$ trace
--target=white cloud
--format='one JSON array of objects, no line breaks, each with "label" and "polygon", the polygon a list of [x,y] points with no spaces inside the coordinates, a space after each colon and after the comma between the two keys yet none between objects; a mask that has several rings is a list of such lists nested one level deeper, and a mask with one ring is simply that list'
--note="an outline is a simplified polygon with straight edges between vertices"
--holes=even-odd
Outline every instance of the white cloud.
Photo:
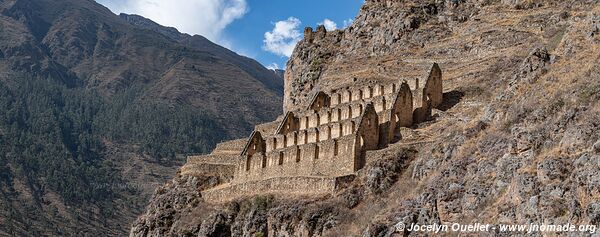
[{"label": "white cloud", "polygon": [[351,26],[354,20],[352,19],[346,19],[348,20],[344,20],[343,23],[343,27],[344,29],[350,26],[350,24]]},{"label": "white cloud", "polygon": [[143,0],[98,0],[98,2],[106,6],[116,13],[125,13],[141,15],[154,21],[162,25],[175,27],[182,32],[192,34],[198,34],[218,43],[226,42],[222,37],[223,30],[231,23],[235,20],[243,17],[248,10],[246,0]]},{"label": "white cloud", "polygon": [[289,57],[292,53],[295,46],[297,42],[301,40],[302,35],[298,29],[301,25],[301,21],[294,17],[290,17],[286,20],[274,23],[274,27],[272,31],[264,33],[264,41],[263,49],[267,51],[281,56],[285,56]]},{"label": "white cloud", "polygon": [[337,24],[333,21],[329,19],[324,19],[324,21],[323,22],[319,22],[318,25],[324,25],[327,31],[332,31],[337,29]]},{"label": "white cloud", "polygon": [[276,63],[271,63],[271,64],[266,66],[267,69],[274,70],[280,69],[279,65]]}]

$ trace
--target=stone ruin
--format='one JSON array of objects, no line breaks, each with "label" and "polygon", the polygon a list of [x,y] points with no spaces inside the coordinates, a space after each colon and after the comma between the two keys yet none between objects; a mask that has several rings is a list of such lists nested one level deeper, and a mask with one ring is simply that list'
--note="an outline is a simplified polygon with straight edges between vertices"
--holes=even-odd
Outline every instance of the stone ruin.
[{"label": "stone ruin", "polygon": [[305,108],[286,112],[284,116],[274,122],[258,125],[248,139],[222,143],[209,155],[188,157],[188,162],[182,169],[182,174],[199,175],[199,172],[231,177],[227,183],[202,192],[203,198],[209,202],[222,202],[245,196],[268,193],[280,193],[288,195],[299,194],[303,195],[331,193],[366,165],[365,151],[381,149],[402,139],[400,127],[410,127],[429,118],[433,108],[438,108],[442,103],[442,72],[437,64],[434,63],[422,88],[417,79],[412,90],[407,81],[393,83],[346,87],[327,92],[317,91]]}]

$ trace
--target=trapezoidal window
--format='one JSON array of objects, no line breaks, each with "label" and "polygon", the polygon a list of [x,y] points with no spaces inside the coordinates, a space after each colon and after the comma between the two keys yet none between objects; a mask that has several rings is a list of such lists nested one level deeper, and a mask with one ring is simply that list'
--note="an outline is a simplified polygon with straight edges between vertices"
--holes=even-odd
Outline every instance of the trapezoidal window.
[{"label": "trapezoidal window", "polygon": [[321,125],[320,116],[319,114],[316,114],[316,126],[317,126]]},{"label": "trapezoidal window", "polygon": [[296,149],[296,162],[300,162],[301,158],[301,153],[300,149]]},{"label": "trapezoidal window", "polygon": [[304,131],[304,144],[308,144],[308,135],[307,131]]},{"label": "trapezoidal window", "polygon": [[305,117],[305,129],[309,128],[310,127],[309,122],[309,117]]},{"label": "trapezoidal window", "polygon": [[293,145],[297,145],[298,135],[299,134],[295,133],[293,135]]},{"label": "trapezoidal window", "polygon": [[320,151],[319,146],[315,146],[315,152],[314,157],[315,161],[317,159],[319,159],[319,153]]},{"label": "trapezoidal window", "polygon": [[337,140],[333,140],[334,144],[333,150],[334,154],[334,156],[337,156],[338,154],[338,144]]},{"label": "trapezoidal window", "polygon": [[283,165],[284,159],[284,154],[283,152],[279,152],[278,165]]}]

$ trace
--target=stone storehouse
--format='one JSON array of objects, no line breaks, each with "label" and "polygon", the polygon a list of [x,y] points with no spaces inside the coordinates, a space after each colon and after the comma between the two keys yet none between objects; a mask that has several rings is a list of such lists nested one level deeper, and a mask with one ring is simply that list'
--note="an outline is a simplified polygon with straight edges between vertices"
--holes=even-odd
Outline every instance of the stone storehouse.
[{"label": "stone storehouse", "polygon": [[[416,79],[412,91],[407,81],[392,83],[346,87],[327,92],[316,91],[305,108],[287,112],[276,121],[257,126],[242,148],[239,140],[232,142],[220,144],[212,154],[195,158],[195,168],[187,168],[188,173],[198,169],[211,169],[230,170],[233,174],[232,182],[201,192],[205,200],[217,202],[230,200],[237,197],[270,192],[282,192],[288,194],[307,194],[326,193],[334,191],[338,185],[363,167],[366,163],[365,156],[366,151],[379,149],[401,139],[400,127],[409,127],[430,117],[432,109],[440,106],[442,102],[442,73],[438,65],[434,64],[422,88]],[[237,149],[228,149],[240,152],[236,154],[223,152],[225,147],[238,144]],[[215,162],[215,157],[222,157],[227,162]]]}]

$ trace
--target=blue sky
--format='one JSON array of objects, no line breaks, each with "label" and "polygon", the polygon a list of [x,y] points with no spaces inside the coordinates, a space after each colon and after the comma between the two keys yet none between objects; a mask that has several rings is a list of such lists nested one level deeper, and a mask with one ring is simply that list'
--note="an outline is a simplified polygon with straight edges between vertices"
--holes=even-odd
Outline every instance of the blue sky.
[{"label": "blue sky", "polygon": [[240,54],[256,59],[265,66],[272,67],[277,66],[284,68],[292,47],[302,36],[304,27],[309,26],[314,28],[320,23],[324,23],[329,28],[342,28],[354,19],[364,1],[360,0],[261,0],[117,0],[96,0],[117,14],[122,12],[142,15],[166,26],[172,26],[185,33],[203,35],[214,42],[233,50]]}]

